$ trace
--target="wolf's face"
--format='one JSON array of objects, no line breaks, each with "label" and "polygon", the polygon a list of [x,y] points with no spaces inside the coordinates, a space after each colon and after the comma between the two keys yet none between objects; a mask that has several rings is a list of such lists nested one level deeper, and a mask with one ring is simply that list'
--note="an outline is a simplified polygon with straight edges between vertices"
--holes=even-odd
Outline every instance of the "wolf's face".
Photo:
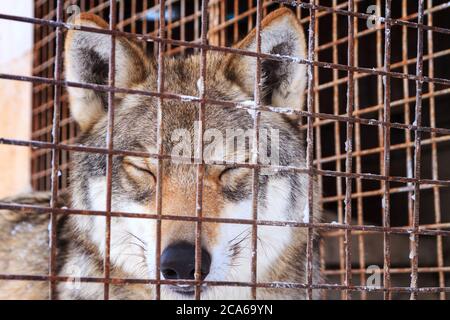
[{"label": "wolf's face", "polygon": [[[161,137],[162,153],[171,157],[161,160],[161,183],[158,191],[158,159],[117,155],[112,157],[112,211],[153,214],[160,208],[162,214],[172,216],[195,216],[197,208],[196,189],[198,168],[190,159],[198,158],[199,104],[185,99],[163,99],[161,106]],[[252,168],[234,166],[229,163],[253,163],[254,111],[206,104],[205,108],[204,135],[204,169],[202,203],[203,217],[252,219]],[[203,85],[207,99],[237,101],[248,107],[253,99],[256,62],[255,57],[207,52],[206,79],[200,78],[200,57],[195,55],[184,59],[164,59],[164,91],[191,96],[199,96]],[[251,224],[203,222],[201,226],[202,261],[202,278],[209,281],[251,281]],[[155,278],[157,221],[153,219],[112,217],[111,230],[111,259],[114,269],[121,269],[129,278]],[[115,105],[113,149],[158,153],[158,98],[140,95],[115,93]],[[282,221],[301,220],[307,213],[307,175],[262,168],[258,177],[259,189],[257,196],[258,219]],[[303,251],[306,231],[299,228],[258,226],[257,281],[297,281],[288,276],[294,272],[302,273],[304,268],[300,261],[288,262],[294,251]],[[71,30],[66,38],[66,77],[70,81],[107,84],[110,36]],[[275,112],[261,112],[259,161],[271,165],[304,167],[304,153],[299,129],[295,119]],[[194,279],[194,263],[196,222],[162,219],[161,224],[161,279]],[[93,153],[76,153],[74,157],[71,186],[74,209],[106,210],[107,194],[107,156]],[[262,96],[264,104],[295,109],[302,108],[305,85],[305,64],[262,60]],[[106,148],[107,124],[107,94],[73,87],[69,89],[72,114],[84,132],[79,143],[90,146]],[[145,56],[135,44],[119,36],[116,40],[116,87],[157,92],[157,67],[155,62]],[[305,58],[304,34],[294,15],[288,9],[280,9],[268,16],[262,23],[262,52]],[[73,217],[77,226],[103,255],[105,246],[105,217]],[[250,288],[211,287],[203,288],[202,298],[250,298]],[[162,298],[192,298],[193,288],[189,286],[162,286]],[[94,16],[86,14],[79,17],[81,25],[106,28],[105,22]],[[239,48],[255,51],[255,31],[240,43]],[[85,275],[89,277],[89,268],[82,265]]]}]

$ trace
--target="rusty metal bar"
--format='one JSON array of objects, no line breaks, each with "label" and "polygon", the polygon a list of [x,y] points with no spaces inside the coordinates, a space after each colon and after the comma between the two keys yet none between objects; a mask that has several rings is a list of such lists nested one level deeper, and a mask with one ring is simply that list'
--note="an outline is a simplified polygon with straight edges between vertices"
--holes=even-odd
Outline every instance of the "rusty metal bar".
[{"label": "rusty metal bar", "polygon": [[[217,12],[218,17],[221,22],[225,21],[226,17],[225,16],[226,2],[222,2],[219,2],[217,8],[218,14]],[[226,42],[225,35],[225,28],[221,28],[221,29],[218,36],[219,36],[219,42],[218,42],[220,46],[224,46],[226,45],[225,40]]]},{"label": "rusty metal bar", "polygon": [[[431,273],[450,272],[450,267],[419,267],[418,270],[419,273]],[[391,274],[406,274],[411,273],[411,268],[391,268],[390,271]],[[345,271],[341,270],[327,270],[323,273],[326,275],[338,275],[343,273]],[[366,269],[365,268],[361,268],[359,269],[352,269],[352,273],[355,274],[368,274]],[[379,274],[383,274],[385,270],[381,269],[377,269],[372,271],[374,273]],[[445,287],[445,285],[443,286],[438,286],[441,287]],[[442,291],[441,294],[446,292]],[[393,292],[389,290],[388,290],[386,291]]]},{"label": "rusty metal bar", "polygon": [[[346,286],[351,286],[352,281],[351,266],[351,229],[347,229],[344,236],[345,258],[345,265],[346,271],[344,282]],[[347,174],[352,173],[352,156],[351,156],[353,148],[353,130],[354,124],[351,122],[347,122],[346,127],[346,136],[345,149],[346,153],[345,170]],[[352,203],[351,199],[352,189],[352,180],[347,177],[345,179],[345,212],[344,223],[350,226],[352,217]],[[353,71],[348,70],[347,101],[346,111],[348,117],[353,117],[354,103],[354,84]],[[354,66],[354,22],[352,16],[348,16],[348,32],[349,38],[347,56],[347,64],[352,67]],[[354,4],[353,0],[348,0],[348,10],[352,12],[354,11]],[[344,298],[348,300],[352,298],[351,293],[346,290],[344,292]]]},{"label": "rusty metal bar", "polygon": [[[320,76],[319,69],[320,68],[314,67],[314,83],[313,87],[314,97],[314,112],[320,112],[320,97],[319,93],[316,89],[320,83],[319,74]],[[322,159],[322,145],[320,142],[322,138],[321,128],[318,127],[315,129],[316,133],[315,139],[318,142],[314,144],[316,151],[316,159]],[[319,35],[319,21],[320,21],[315,12],[316,18],[314,34],[315,48],[317,47],[320,42]],[[318,207],[312,212],[323,212],[323,203],[317,200]],[[317,182],[319,186],[323,186],[323,178],[320,174],[317,178]],[[317,167],[319,170],[323,168],[321,162],[317,163]],[[311,248],[314,252],[313,243],[313,237],[307,241],[311,241]],[[319,272],[311,269],[311,274],[313,280],[314,279],[313,272]],[[319,121],[319,119],[315,118],[313,124]],[[311,167],[313,167],[315,163],[314,159],[313,159]],[[314,176],[309,175],[309,179],[314,179]],[[311,230],[310,233],[314,234],[314,230]],[[320,251],[320,244],[317,249]],[[313,297],[311,293],[311,300]],[[315,265],[312,264],[311,268]],[[311,127],[314,129],[314,126]]]},{"label": "rusty metal bar", "polygon": [[260,107],[262,103],[261,98],[261,59],[259,56],[261,53],[261,35],[262,5],[261,0],[257,0],[256,7],[256,55],[255,81],[254,86],[254,108],[251,112],[253,119],[253,137],[251,154],[252,156],[251,163],[256,165],[252,170],[252,216],[253,222],[252,227],[251,248],[252,252],[251,261],[251,277],[252,289],[251,293],[253,299],[257,299],[257,265],[258,233],[257,225],[258,217],[259,182],[260,167],[259,158],[259,138],[260,120],[261,114]]},{"label": "rusty metal bar", "polygon": [[[438,236],[436,238],[436,248],[437,264],[439,271],[438,273],[439,277],[439,286],[445,286],[445,279],[444,266],[443,241],[442,237]],[[432,162],[431,164],[432,168],[432,179],[438,179],[438,153],[436,139],[436,134],[431,133],[432,148],[431,152]],[[436,126],[436,110],[434,94],[435,94],[435,88],[433,84],[428,84],[428,90],[430,94],[430,126]],[[433,186],[433,195],[435,219],[436,224],[441,224],[440,189]],[[427,40],[428,56],[434,56],[433,47],[433,34],[429,30],[427,33]],[[427,9],[430,13],[427,18],[427,25],[433,25],[433,15],[431,11],[433,7],[433,0],[427,0]],[[434,59],[428,59],[428,74],[432,76],[434,75]],[[446,292],[440,292],[440,300],[446,300]],[[421,269],[419,266],[418,270],[419,274]],[[424,141],[422,139],[422,146]]]},{"label": "rusty metal bar", "polygon": [[[113,156],[112,149],[113,151],[114,133],[114,111],[115,107],[114,102],[115,95],[113,91],[108,92],[108,108],[107,115],[108,119],[107,123],[106,142],[108,150],[106,166],[106,188],[105,211],[105,246],[104,269],[104,276],[105,280],[104,285],[104,300],[109,300],[110,287],[109,282],[111,275],[111,227],[112,194],[112,178]],[[115,87],[116,49],[116,37],[112,34],[110,38],[110,47],[108,67],[108,86]],[[116,2],[112,1],[110,4],[110,17],[109,28],[111,31],[116,29]]]},{"label": "rusty metal bar", "polygon": [[[354,65],[359,67],[359,50],[358,27],[358,23],[357,19],[353,21],[354,35]],[[361,148],[361,142],[360,125],[357,123],[355,123],[354,128],[354,148],[355,152],[359,152]],[[359,110],[360,106],[359,95],[359,83],[355,76],[354,79],[354,112]],[[358,222],[363,219],[361,205],[362,199],[357,195],[356,210],[357,215],[356,217]],[[364,259],[364,253],[362,250],[364,243],[360,243],[363,237],[359,235],[358,238],[358,248],[359,262],[361,265],[361,259]],[[361,158],[356,155],[355,168],[356,172],[361,172]],[[362,187],[362,182],[360,179],[356,179],[356,193],[359,195]],[[358,9],[358,1],[354,1],[354,9],[357,13]],[[364,300],[366,299],[366,292],[361,292],[361,299]],[[365,282],[363,278],[364,274],[360,274],[360,283],[362,284]],[[350,39],[348,36],[346,40]]]},{"label": "rusty metal bar", "polygon": [[[169,1],[166,5],[167,8],[165,9],[167,13],[167,19],[168,21],[164,24],[167,26],[172,24],[172,16],[173,12],[172,7],[173,2],[171,1]],[[167,27],[166,29],[166,33],[168,38],[172,38],[172,29],[171,27]],[[171,45],[169,43],[166,48],[166,51],[170,52],[172,49]],[[134,32],[132,31],[132,33],[136,33]]]},{"label": "rusty metal bar", "polygon": [[[203,154],[204,152],[204,139],[203,141],[205,126],[205,104],[204,100],[206,96],[207,62],[207,52],[205,49],[201,49],[200,54],[200,67],[199,90],[199,95],[201,99],[198,108],[199,113],[198,118],[199,126],[198,130],[199,136],[197,141],[198,151],[198,155],[200,160],[197,164],[196,189],[196,215],[199,219],[196,224],[195,251],[195,278],[196,282],[195,291],[195,300],[201,300],[202,270],[202,230],[203,205],[204,177],[205,170]],[[202,44],[207,44],[207,16],[208,0],[202,0],[201,7],[202,12],[201,29],[201,40]]]},{"label": "rusty metal bar", "polygon": [[[385,27],[385,35],[384,68],[386,72],[390,72],[391,56],[391,26],[389,21],[391,17],[391,0],[386,0],[385,5],[385,14],[386,18]],[[383,236],[384,260],[384,273],[383,286],[389,288],[391,285],[390,268],[391,262],[390,239],[390,233],[384,233]],[[383,153],[384,157],[383,162],[383,174],[389,176],[390,174],[390,161],[391,135],[390,126],[383,127],[384,133],[383,139],[384,141],[384,148]],[[384,122],[389,123],[391,120],[391,108],[390,104],[391,100],[391,78],[387,75],[383,77],[384,87]],[[383,186],[384,192],[382,200],[383,218],[383,226],[389,228],[390,226],[390,185],[389,181],[384,181]],[[386,291],[384,295],[385,300],[390,300],[391,298],[390,292]]]},{"label": "rusty metal bar", "polygon": [[[308,214],[307,220],[308,222],[313,221],[313,213],[315,209],[314,202],[314,177],[313,173],[314,143],[313,119],[310,117],[307,118],[307,135],[306,140],[307,144],[306,155],[306,163],[308,171],[308,197],[306,207],[307,205],[307,210],[303,210],[303,215]],[[306,281],[308,285],[312,285],[313,281],[313,228],[307,228],[307,239],[306,256],[307,260],[306,269]],[[310,18],[311,16],[308,32],[308,60],[311,61],[315,60],[315,41],[316,23],[315,10],[310,9]],[[308,77],[307,108],[308,112],[313,112],[315,95],[314,92],[314,67],[309,64],[307,73]],[[313,293],[310,286],[307,291],[307,299],[311,300],[313,297]],[[310,4],[315,4],[315,0],[310,0]],[[306,221],[305,217],[302,218]]]},{"label": "rusty metal bar", "polygon": [[[366,286],[349,286],[333,284],[314,284],[310,286],[306,284],[287,282],[260,282],[255,285],[259,288],[270,288],[305,289],[309,288],[319,290],[334,290],[361,291],[382,292],[387,291],[409,293],[429,293],[450,292],[450,287],[423,287],[419,288],[401,287],[393,287],[389,288]],[[73,281],[72,277],[57,276],[53,278],[49,276],[29,275],[0,274],[0,280],[16,280],[39,281],[45,281],[54,280],[60,282],[66,282]],[[111,278],[110,281],[113,285],[140,284],[156,284],[156,281],[152,279],[135,279]],[[219,286],[242,287],[249,287],[253,286],[251,282],[238,282],[216,281],[205,281],[204,286]],[[176,285],[180,284],[191,285],[195,285],[195,280],[160,280],[161,284],[168,285]],[[103,283],[104,279],[102,278],[88,277],[81,277],[76,279],[78,281],[88,283]]]},{"label": "rusty metal bar", "polygon": [[[56,243],[57,235],[57,216],[51,211],[50,224],[50,233],[49,237],[50,245],[49,272],[50,277],[55,277],[57,270],[57,247]],[[61,93],[62,89],[61,85],[55,85],[54,90],[53,122],[52,133],[52,143],[58,146],[60,138],[60,127],[59,123],[60,119],[61,97]],[[59,160],[60,150],[56,148],[52,150],[51,168],[52,166],[51,181],[51,194],[50,207],[55,208],[57,204],[58,194],[59,170]],[[54,76],[56,80],[60,80],[62,77],[62,67],[63,31],[61,27],[56,29],[56,48],[57,54],[55,66]],[[63,0],[58,0],[57,5],[57,21],[61,23],[63,15]],[[56,281],[50,281],[50,299],[54,300],[57,298],[56,287]]]},{"label": "rusty metal bar", "polygon": [[[418,27],[417,34],[417,57],[416,72],[418,79],[416,82],[416,94],[415,117],[415,123],[421,126],[422,116],[422,97],[423,81],[419,80],[423,77],[423,29]],[[410,286],[413,288],[417,288],[418,284],[418,255],[419,237],[417,233],[413,231],[411,238],[412,246],[410,255],[411,263],[411,282]],[[414,148],[415,152],[414,159],[414,177],[420,179],[421,175],[421,132],[415,132],[415,137]],[[412,224],[414,230],[418,229],[420,222],[419,223],[420,205],[420,184],[415,184],[413,201],[414,201]],[[423,24],[424,0],[418,0],[418,23]],[[410,298],[413,300],[417,299],[417,292],[411,292]]]},{"label": "rusty metal bar", "polygon": [[[239,39],[239,32],[237,20],[233,25],[233,43],[237,43]],[[239,14],[239,5],[238,0],[234,0],[233,7],[233,11],[234,17],[237,17]]]},{"label": "rusty metal bar", "polygon": [[[356,207],[357,205],[357,220],[358,224],[363,224],[363,198],[360,196],[362,192],[362,183],[361,179],[356,179],[356,195],[358,193]],[[359,261],[360,268],[365,268],[365,243],[363,235],[358,235],[358,249]],[[358,26],[358,21],[354,21],[355,42],[355,66],[359,66],[359,49]],[[361,148],[361,127],[359,123],[355,123],[355,152],[360,154]],[[360,109],[359,88],[359,83],[358,78],[355,77],[355,113]],[[358,155],[356,155],[356,164],[355,168],[357,173],[362,172],[361,163],[361,157]],[[366,282],[365,275],[364,273],[360,273],[360,283],[362,284]],[[363,291],[361,294],[361,299],[366,301],[367,297],[367,292]],[[355,10],[358,11],[358,2],[355,2]],[[377,40],[377,50],[380,43]],[[378,0],[377,5],[379,5],[379,0]],[[339,239],[342,240],[341,236]]]},{"label": "rusty metal bar", "polygon": [[[195,19],[194,22],[194,39],[198,39],[200,37],[199,28],[199,19]],[[194,0],[194,11],[197,12],[199,11],[199,0]],[[195,51],[196,54],[199,51]]]},{"label": "rusty metal bar", "polygon": [[[296,228],[306,228],[310,227],[322,230],[347,230],[384,233],[388,231],[393,234],[400,234],[407,235],[411,234],[414,230],[412,226],[386,228],[381,226],[365,225],[349,225],[337,223],[319,223],[313,222],[307,223],[295,221],[282,221],[264,220],[258,219],[256,222],[257,225],[268,226],[282,226]],[[22,213],[29,214],[29,210],[37,211],[32,214],[46,214],[53,212],[59,215],[68,215],[105,216],[105,211],[85,210],[69,209],[45,207],[34,205],[28,205],[13,203],[8,203],[0,202],[0,209],[7,210],[17,210]],[[173,221],[186,221],[195,222],[201,220],[195,216],[185,216],[163,215],[159,216],[155,214],[134,213],[111,211],[111,217],[150,219],[156,220],[159,219]],[[246,224],[250,225],[254,224],[254,219],[248,219],[222,218],[202,217],[202,222],[216,223],[239,224]],[[441,226],[437,226],[436,230],[432,224],[429,229],[424,226],[420,226],[417,232],[418,235],[437,236],[435,235],[450,236],[450,230],[440,230]]]},{"label": "rusty metal bar", "polygon": [[[155,278],[156,282],[155,291],[155,300],[161,300],[161,272],[160,268],[161,256],[161,225],[162,223],[161,218],[163,213],[162,210],[162,194],[163,158],[159,157],[163,154],[163,104],[164,100],[162,95],[165,91],[164,84],[165,80],[164,59],[164,53],[165,47],[163,42],[159,42],[157,54],[158,55],[157,88],[158,92],[160,95],[157,106],[157,146],[158,152],[157,174],[156,197],[156,210],[158,218],[156,221],[156,232],[155,255]],[[165,30],[164,28],[165,22],[165,9],[166,7],[165,0],[159,0],[159,36],[163,38]]]},{"label": "rusty metal bar", "polygon": [[[186,23],[182,23],[180,18],[180,34],[181,32],[180,40],[185,41],[186,39]],[[180,16],[184,18],[186,15],[186,0],[181,0],[180,5]],[[183,46],[182,48],[182,52],[183,54],[185,49]],[[194,19],[196,19],[196,16],[194,16]]]},{"label": "rusty metal bar", "polygon": [[[405,131],[405,141],[408,145],[406,148],[406,160],[407,176],[413,176],[413,172],[412,148],[411,135],[409,131]],[[402,25],[402,57],[403,61],[408,61],[408,28]],[[409,224],[412,224],[413,202],[413,189],[411,184],[408,186],[411,187],[407,195],[408,199],[408,218]],[[404,106],[405,119],[404,123],[411,123],[411,117],[410,113],[409,102],[405,101]],[[407,80],[403,80],[403,94],[405,98],[409,98],[409,84]],[[402,0],[402,15],[407,15],[407,4],[406,0]],[[408,64],[404,64],[402,69],[404,73],[408,71]],[[411,244],[410,249],[411,251]]]},{"label": "rusty metal bar", "polygon": [[[338,158],[341,154],[341,146],[340,123],[339,121],[334,121],[335,146],[334,151]],[[339,115],[339,89],[337,84],[333,86],[333,115]],[[339,261],[341,270],[345,270],[344,242],[344,238],[339,236]],[[337,14],[333,13],[332,16],[332,38],[334,42],[337,38],[338,28]],[[343,212],[344,210],[342,201],[338,201],[337,206],[338,211],[337,213],[337,217],[339,224],[344,222]],[[343,193],[342,188],[342,178],[336,178],[336,189],[338,197],[342,197]],[[332,55],[333,63],[338,63],[338,50],[337,46],[333,46]],[[338,80],[338,70],[333,68],[333,84]],[[341,161],[336,158],[336,171],[342,171]],[[333,7],[337,7],[337,0],[333,0]],[[342,284],[344,281],[344,274],[342,274],[340,280]],[[344,298],[344,292],[341,292],[341,298]],[[322,162],[323,157],[320,161]]]},{"label": "rusty metal bar", "polygon": [[[358,199],[359,197],[363,197],[367,198],[368,197],[381,196],[384,194],[384,190],[385,189],[381,188],[379,189],[366,191],[356,192],[352,194],[352,199]],[[390,192],[391,194],[400,193],[405,193],[403,192],[411,193],[414,189],[415,188],[409,182],[408,185],[404,187],[392,188],[391,186]],[[335,196],[323,197],[321,200],[322,203],[326,203],[339,201],[345,199],[345,196],[340,195],[342,196]],[[427,185],[423,184],[421,186],[421,190],[426,190],[431,189],[435,186],[431,185]],[[439,189],[443,186],[438,186]]]}]

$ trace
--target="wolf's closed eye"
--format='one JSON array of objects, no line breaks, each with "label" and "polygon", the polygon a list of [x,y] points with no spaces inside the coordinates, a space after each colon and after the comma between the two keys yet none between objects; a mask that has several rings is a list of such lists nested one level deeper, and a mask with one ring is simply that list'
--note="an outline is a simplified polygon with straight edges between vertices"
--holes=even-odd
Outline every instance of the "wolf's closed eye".
[{"label": "wolf's closed eye", "polygon": [[152,171],[151,171],[147,168],[142,167],[137,165],[132,164],[128,164],[131,166],[135,169],[139,171],[144,172],[153,176],[154,179],[155,177],[155,176]]},{"label": "wolf's closed eye", "polygon": [[233,171],[235,171],[240,168],[237,167],[228,167],[224,169],[219,175],[219,180],[223,181],[222,180],[224,179],[226,174],[230,174]]},{"label": "wolf's closed eye", "polygon": [[[245,168],[238,166],[229,165],[223,169],[219,175],[219,180],[223,182],[224,183],[230,182],[231,181],[233,177],[242,177],[249,173],[249,170]],[[244,163],[248,163],[250,162],[250,158],[249,157],[245,157],[245,159]]]},{"label": "wolf's closed eye", "polygon": [[144,179],[148,181],[148,177],[150,177],[152,182],[155,183],[156,181],[156,176],[150,169],[143,161],[134,162],[127,160],[126,159],[123,163],[123,167],[125,171],[130,178],[134,180],[140,181],[144,180]]},{"label": "wolf's closed eye", "polygon": [[250,175],[251,171],[250,169],[236,166],[229,166],[231,167],[227,167],[219,174],[219,179],[223,185],[233,185],[240,181],[244,181]]}]

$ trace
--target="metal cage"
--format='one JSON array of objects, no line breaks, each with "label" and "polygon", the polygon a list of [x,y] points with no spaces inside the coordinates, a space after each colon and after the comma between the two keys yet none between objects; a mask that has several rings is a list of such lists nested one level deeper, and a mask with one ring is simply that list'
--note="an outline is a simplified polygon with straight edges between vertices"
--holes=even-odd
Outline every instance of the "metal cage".
[{"label": "metal cage", "polygon": [[[254,56],[259,64],[266,59],[295,59],[271,55],[232,49],[231,45],[253,28],[260,29],[261,19],[269,12],[281,6],[291,8],[301,21],[308,38],[308,58],[297,62],[307,65],[309,75],[305,109],[299,112],[306,139],[307,169],[295,169],[319,180],[323,192],[320,202],[328,219],[319,223],[262,221],[258,219],[255,200],[253,220],[233,221],[251,225],[253,250],[257,252],[256,231],[259,225],[276,225],[308,229],[308,243],[305,254],[308,259],[306,283],[259,283],[256,274],[256,254],[253,258],[252,279],[247,283],[222,283],[206,281],[206,285],[235,285],[253,287],[253,297],[257,299],[257,288],[280,286],[306,288],[310,298],[313,290],[322,290],[324,298],[448,299],[450,278],[450,229],[450,171],[446,165],[450,155],[450,113],[447,109],[450,90],[449,2],[432,0],[407,1],[317,0],[304,1],[226,0],[109,1],[101,0],[65,1],[61,0],[35,1],[35,19],[1,14],[0,18],[34,24],[34,50],[33,77],[0,74],[1,79],[33,82],[33,132],[31,141],[16,140],[1,136],[0,143],[32,148],[32,185],[37,190],[51,190],[53,197],[49,208],[35,208],[42,212],[51,211],[52,221],[60,214],[95,214],[77,210],[56,208],[55,203],[59,190],[66,188],[71,151],[108,154],[107,182],[110,189],[112,155],[127,155],[127,150],[115,150],[112,141],[113,108],[108,107],[109,131],[106,149],[84,147],[73,143],[79,131],[70,118],[65,86],[78,86],[107,92],[110,107],[116,92],[154,96],[163,99],[181,99],[180,93],[163,91],[164,69],[158,68],[158,92],[138,92],[125,88],[114,88],[114,54],[112,50],[109,71],[110,86],[100,86],[65,82],[62,72],[63,33],[72,26],[66,22],[69,7],[76,5],[83,11],[93,12],[109,20],[110,28],[102,33],[135,39],[161,63],[165,56],[198,52],[202,55],[201,74],[205,74],[206,51],[211,50]],[[159,287],[172,282],[160,279],[114,279],[110,277],[109,245],[104,264],[104,278],[79,280],[104,283],[107,300],[110,284],[151,283]],[[18,279],[34,281],[49,281],[53,294],[56,282],[69,280],[56,274],[55,248],[52,241],[49,275],[0,275],[0,279]],[[312,250],[320,250],[324,283],[313,283]],[[106,243],[110,243],[110,221],[113,216],[134,216],[115,212],[109,206],[103,214],[107,220]],[[196,216],[188,218],[197,223],[198,235],[202,224],[202,202],[198,200]],[[198,102],[201,121],[207,99],[203,92],[192,100]],[[201,198],[203,165],[198,163],[197,199]],[[270,112],[269,108],[258,102],[259,92],[255,85],[255,98],[258,110]],[[196,271],[200,262],[200,236],[196,240]],[[157,207],[157,213],[146,218],[159,220],[168,218]],[[197,275],[195,283],[197,300],[201,298],[201,281]],[[373,275],[381,276],[381,284],[373,286],[368,283]],[[319,243],[313,242],[312,230],[319,230],[321,237]],[[224,107],[236,107],[235,102],[213,102]],[[51,237],[56,237],[55,225],[51,224]],[[312,186],[310,182],[309,200],[312,205]],[[255,179],[259,165],[253,165]],[[253,192],[259,187],[254,179]],[[0,203],[0,209],[12,206]]]}]

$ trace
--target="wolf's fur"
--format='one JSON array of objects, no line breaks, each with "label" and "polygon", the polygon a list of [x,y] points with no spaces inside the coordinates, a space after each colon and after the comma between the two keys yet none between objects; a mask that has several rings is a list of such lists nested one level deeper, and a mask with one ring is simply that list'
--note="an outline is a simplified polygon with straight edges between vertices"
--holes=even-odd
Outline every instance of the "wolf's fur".
[{"label": "wolf's fur", "polygon": [[[48,241],[48,226],[50,219],[49,214],[36,214],[30,209],[19,212],[18,211],[0,210],[0,269],[2,274],[47,275],[48,271],[49,242]],[[0,281],[0,299],[40,299],[45,298],[48,291],[48,286],[45,282],[37,281]],[[35,193],[21,195],[14,197],[2,199],[2,202],[9,203],[19,203],[27,205],[38,205],[45,206],[49,204],[50,198],[50,194],[46,192],[33,192]],[[67,202],[67,195],[62,195],[58,205],[59,206]]]},{"label": "wolf's fur", "polygon": [[[211,99],[241,101],[253,100],[256,58],[215,52],[207,52],[207,79],[200,79],[200,56],[195,55],[182,59],[164,59],[164,91],[197,96],[204,83],[206,96]],[[251,157],[250,148],[219,154],[205,144],[205,170],[203,200],[203,216],[212,217],[250,219],[252,215],[252,170],[244,168],[236,168],[223,172],[225,166],[209,164],[208,160],[233,160],[236,155],[245,160]],[[71,215],[58,224],[58,274],[65,276],[103,277],[103,260],[105,248],[105,217]],[[283,281],[305,283],[306,229],[270,226],[258,226],[257,278],[259,282]],[[111,276],[119,278],[155,278],[155,241],[156,224],[155,220],[132,218],[112,218],[111,233]],[[201,244],[212,255],[211,271],[205,280],[251,282],[251,225],[207,223],[203,222]],[[157,161],[145,158],[113,156],[112,211],[155,214]],[[114,149],[157,152],[157,98],[119,94],[115,94]],[[258,217],[264,220],[304,221],[307,212],[308,175],[283,171],[259,176]],[[66,38],[65,63],[67,81],[107,84],[108,62],[111,41],[109,36],[70,29]],[[78,152],[73,155],[70,187],[71,207],[77,209],[106,210],[106,155]],[[29,255],[30,263],[23,267],[19,260],[6,270],[12,273],[47,273],[47,221],[28,217],[34,228],[22,239],[10,234],[20,220],[2,220],[1,229],[0,263],[5,263],[10,255]],[[262,60],[263,79],[261,84],[264,105],[302,109],[306,79],[304,64]],[[72,113],[83,132],[78,143],[95,147],[106,147],[107,115],[107,94],[73,87],[68,88]],[[162,214],[181,216],[195,214],[196,169],[195,165],[162,160]],[[145,56],[136,44],[119,36],[116,40],[116,87],[157,92],[157,64]],[[305,42],[302,29],[294,14],[289,9],[278,9],[262,21],[262,52],[305,58]],[[279,165],[305,167],[305,158],[302,138],[296,118],[273,112],[261,112],[261,128],[279,130]],[[183,129],[193,136],[198,115],[198,103],[165,99],[162,105],[162,136],[163,152],[170,155],[177,144],[172,135],[176,130]],[[245,110],[206,105],[204,129],[215,129],[222,133],[235,128],[246,130],[253,128],[253,114]],[[195,242],[195,223],[162,220],[162,249],[179,241]],[[103,297],[103,284],[81,283],[77,290],[61,282],[58,286],[58,297],[62,299],[99,299]],[[145,299],[155,297],[152,285],[125,285],[111,287],[111,298]],[[250,288],[212,286],[203,289],[202,298],[251,298]],[[46,298],[45,284],[34,285],[25,296],[25,283],[12,284],[13,289],[8,289],[11,281],[6,281],[6,290],[0,281],[0,292],[17,297]],[[306,297],[303,289],[257,289],[258,298],[300,299]],[[82,14],[78,19],[82,25],[105,28],[108,24],[92,14]],[[237,46],[247,50],[255,50],[255,30]],[[162,285],[162,298],[187,298]],[[21,241],[39,238],[42,243],[30,249]],[[314,220],[321,217],[316,204],[313,209]],[[192,150],[191,144],[183,146]],[[318,267],[314,273],[317,281]]]}]

